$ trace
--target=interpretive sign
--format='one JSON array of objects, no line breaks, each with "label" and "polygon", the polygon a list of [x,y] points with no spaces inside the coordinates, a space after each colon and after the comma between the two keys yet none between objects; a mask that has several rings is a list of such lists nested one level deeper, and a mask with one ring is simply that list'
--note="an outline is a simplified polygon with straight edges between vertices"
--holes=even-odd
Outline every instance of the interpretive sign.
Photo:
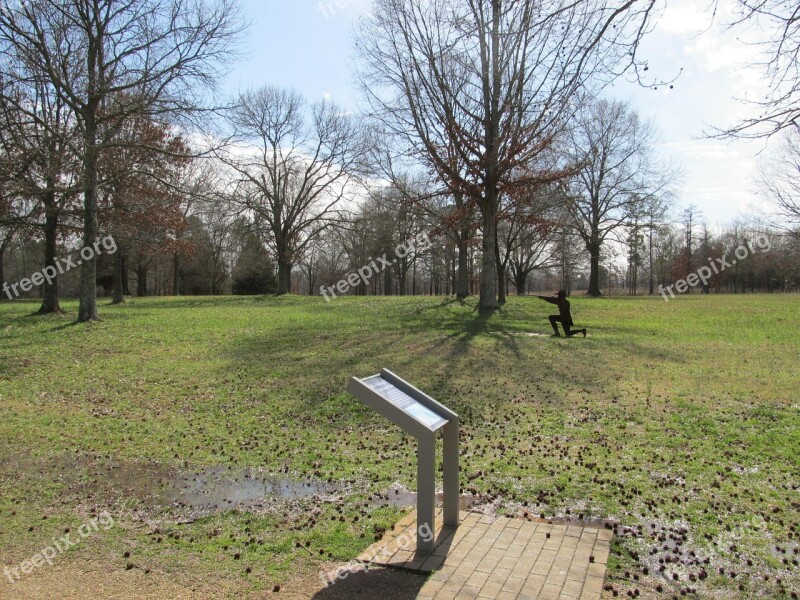
[{"label": "interpretive sign", "polygon": [[457,414],[433,399],[387,369],[382,369],[380,373],[363,379],[351,378],[346,390],[368,406],[416,438],[418,443],[417,528],[417,553],[428,554],[433,551],[435,544],[434,536],[422,536],[421,531],[435,532],[435,481],[436,433],[442,429],[443,443],[443,518],[445,525],[458,526],[459,494],[459,476],[458,443],[459,418]]}]

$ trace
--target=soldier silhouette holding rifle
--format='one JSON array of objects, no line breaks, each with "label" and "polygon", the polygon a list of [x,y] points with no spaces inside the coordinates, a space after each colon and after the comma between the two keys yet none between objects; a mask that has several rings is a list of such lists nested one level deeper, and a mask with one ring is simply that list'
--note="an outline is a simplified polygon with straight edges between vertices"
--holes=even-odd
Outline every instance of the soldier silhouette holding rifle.
[{"label": "soldier silhouette holding rifle", "polygon": [[549,303],[557,305],[559,309],[559,315],[550,315],[549,319],[554,331],[553,337],[561,337],[557,324],[561,323],[568,338],[582,332],[584,339],[586,336],[586,328],[573,330],[571,329],[574,325],[570,311],[570,304],[566,297],[566,291],[560,290],[556,297],[538,296],[536,297]]}]

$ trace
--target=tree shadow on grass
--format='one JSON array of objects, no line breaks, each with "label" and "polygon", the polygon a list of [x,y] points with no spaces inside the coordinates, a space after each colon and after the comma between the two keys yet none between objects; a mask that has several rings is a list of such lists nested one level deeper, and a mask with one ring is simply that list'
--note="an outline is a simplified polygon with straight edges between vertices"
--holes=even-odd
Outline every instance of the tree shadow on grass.
[{"label": "tree shadow on grass", "polygon": [[[399,372],[430,361],[432,354],[446,357],[448,362],[457,360],[468,353],[478,337],[498,341],[504,350],[517,358],[521,357],[516,333],[492,314],[482,313],[461,300],[450,298],[442,302],[420,306],[414,304],[402,305],[389,316],[372,322],[361,320],[346,312],[342,312],[342,322],[337,329],[316,329],[311,325],[304,329],[280,329],[262,333],[236,336],[223,351],[234,363],[256,374],[274,377],[277,372],[283,380],[302,380],[335,381],[342,389],[351,375],[364,376],[385,367]],[[486,357],[492,361],[492,353]],[[458,308],[450,310],[456,304]]]},{"label": "tree shadow on grass", "polygon": [[[488,314],[477,310],[476,302],[448,298],[442,301],[423,302],[413,299],[385,304],[369,310],[357,303],[344,304],[344,310],[323,321],[322,327],[294,319],[291,326],[255,333],[251,330],[234,336],[221,350],[227,366],[246,370],[249,378],[263,381],[264,391],[288,392],[300,401],[301,410],[314,411],[316,406],[342,395],[350,376],[365,377],[387,367],[434,395],[441,394],[441,400],[471,405],[474,397],[479,405],[500,403],[521,397],[549,403],[569,403],[572,395],[581,389],[602,392],[624,375],[626,364],[612,346],[619,345],[619,332],[609,330],[607,335],[593,336],[591,324],[589,338],[551,338],[545,335],[530,336],[530,317],[513,306]],[[640,333],[636,340],[625,341],[622,347],[639,356],[652,356],[653,360],[679,360],[678,355],[648,346]]]},{"label": "tree shadow on grass", "polygon": [[520,348],[517,341],[513,336],[514,331],[497,320],[491,321],[494,316],[501,314],[499,310],[491,312],[478,311],[477,307],[474,311],[476,316],[473,320],[463,323],[461,330],[453,333],[438,342],[441,346],[445,342],[454,342],[450,354],[450,358],[456,358],[466,353],[477,337],[482,336],[488,336],[500,340],[504,349],[510,352],[517,358],[521,358]]}]

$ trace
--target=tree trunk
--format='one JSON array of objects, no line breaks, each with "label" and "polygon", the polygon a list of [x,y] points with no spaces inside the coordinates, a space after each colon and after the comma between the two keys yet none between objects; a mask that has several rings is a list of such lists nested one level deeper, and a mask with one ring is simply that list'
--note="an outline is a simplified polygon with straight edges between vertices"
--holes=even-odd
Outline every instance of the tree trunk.
[{"label": "tree trunk", "polygon": [[383,280],[384,294],[386,296],[392,296],[392,280],[391,269],[385,269],[383,274],[384,276]]},{"label": "tree trunk", "polygon": [[128,254],[123,252],[121,257],[122,265],[121,269],[122,281],[122,290],[124,296],[129,296],[131,295],[130,291],[128,273]]},{"label": "tree trunk", "polygon": [[180,255],[176,252],[173,256],[173,296],[180,296],[180,272],[181,266]]},{"label": "tree trunk", "polygon": [[404,263],[400,265],[400,268],[397,274],[398,282],[398,288],[397,295],[402,296],[406,296],[406,284],[407,280],[408,268],[407,264]]},{"label": "tree trunk", "polygon": [[119,304],[124,303],[124,295],[125,287],[123,281],[126,275],[125,267],[124,253],[120,247],[116,253],[114,259],[114,272],[112,304]]},{"label": "tree trunk", "polygon": [[[0,287],[5,283],[4,264],[5,253],[8,246],[8,240],[4,240],[0,245]],[[0,293],[0,301],[10,299],[5,293]]]},{"label": "tree trunk", "polygon": [[[98,84],[98,66],[100,50],[97,38],[92,38],[89,43],[86,53],[87,70],[86,93],[87,102],[80,115],[83,119],[83,167],[84,203],[83,248],[93,247],[97,239],[98,227],[97,207],[99,159],[97,115],[100,109],[100,102],[96,95]],[[78,318],[79,323],[99,320],[97,309],[96,290],[96,256],[92,256],[91,261],[81,258],[80,295]]]},{"label": "tree trunk", "polygon": [[[90,107],[86,116],[84,138],[85,145],[84,172],[84,203],[83,248],[92,248],[97,240],[98,225],[97,216],[98,168],[97,130],[93,112]],[[80,283],[80,300],[77,322],[86,322],[99,320],[97,309],[96,292],[96,255],[89,260],[80,259],[81,268]]]},{"label": "tree trunk", "polygon": [[480,204],[483,219],[482,268],[480,288],[479,311],[493,311],[498,308],[497,295],[497,261],[495,249],[496,245],[496,190]]},{"label": "tree trunk", "polygon": [[291,289],[291,273],[292,265],[287,259],[279,254],[278,259],[278,284],[277,295],[284,295],[290,293]]},{"label": "tree trunk", "polygon": [[[51,197],[44,203],[47,207],[44,232],[45,241],[44,248],[44,265],[47,270],[53,273],[58,273],[56,252],[57,251],[58,215],[55,209],[55,198]],[[58,279],[56,274],[49,283],[45,278],[42,290],[42,303],[37,315],[50,314],[63,312],[60,306],[58,291]]]},{"label": "tree trunk", "polygon": [[600,249],[599,244],[590,244],[588,249],[590,254],[590,280],[587,295],[593,297],[601,297],[600,282]]},{"label": "tree trunk", "polygon": [[505,268],[500,258],[499,244],[495,243],[495,253],[497,273],[498,289],[498,304],[503,306],[506,302],[506,277]]},{"label": "tree trunk", "polygon": [[140,266],[136,268],[137,280],[137,296],[143,297],[147,296],[147,266]]},{"label": "tree trunk", "polygon": [[468,230],[462,230],[459,232],[457,245],[458,257],[456,291],[457,298],[462,299],[470,296],[469,283],[468,240]]},{"label": "tree trunk", "polygon": [[527,280],[527,273],[522,269],[513,269],[513,280],[516,290],[518,296],[525,295],[525,288]]},{"label": "tree trunk", "polygon": [[315,286],[316,282],[315,267],[313,263],[308,267],[307,276],[309,286],[308,293],[309,296],[313,296],[315,292],[316,284]]},{"label": "tree trunk", "polygon": [[653,227],[651,223],[649,234],[649,294],[650,296],[654,295],[655,281],[654,277],[653,242]]}]

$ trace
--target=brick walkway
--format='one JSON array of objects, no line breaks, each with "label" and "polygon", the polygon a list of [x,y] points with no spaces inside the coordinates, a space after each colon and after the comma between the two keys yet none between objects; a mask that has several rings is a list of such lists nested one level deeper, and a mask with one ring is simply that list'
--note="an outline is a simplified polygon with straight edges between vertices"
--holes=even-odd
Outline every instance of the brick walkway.
[{"label": "brick walkway", "polygon": [[435,572],[420,591],[418,600],[472,599],[567,600],[598,600],[601,596],[612,532],[605,529],[586,528],[520,519],[499,518],[477,513],[461,513],[461,525],[456,529],[441,526],[441,511],[436,515],[437,529],[436,550],[432,556],[419,558],[415,557],[415,538],[416,513],[412,512],[395,525],[384,537],[361,555],[359,560],[381,565],[425,572]]}]

